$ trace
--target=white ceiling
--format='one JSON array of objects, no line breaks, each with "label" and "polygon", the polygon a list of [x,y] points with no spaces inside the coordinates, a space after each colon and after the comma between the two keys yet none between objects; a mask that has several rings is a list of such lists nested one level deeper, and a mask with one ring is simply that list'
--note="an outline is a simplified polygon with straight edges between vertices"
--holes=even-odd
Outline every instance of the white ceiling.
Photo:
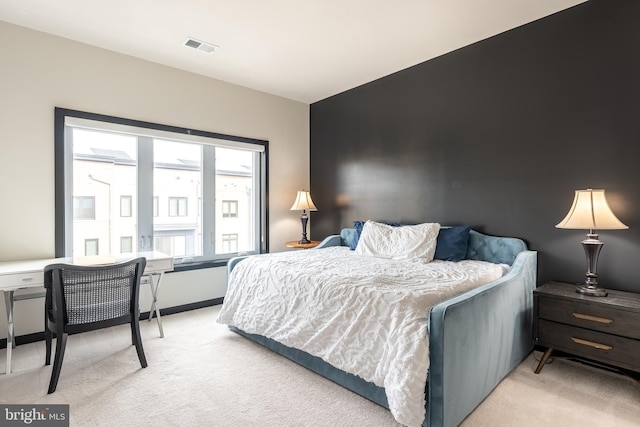
[{"label": "white ceiling", "polygon": [[[0,0],[0,20],[196,73],[306,103],[314,102],[578,4],[586,0],[235,0]],[[212,55],[182,46],[187,36],[217,45],[219,49]]]}]

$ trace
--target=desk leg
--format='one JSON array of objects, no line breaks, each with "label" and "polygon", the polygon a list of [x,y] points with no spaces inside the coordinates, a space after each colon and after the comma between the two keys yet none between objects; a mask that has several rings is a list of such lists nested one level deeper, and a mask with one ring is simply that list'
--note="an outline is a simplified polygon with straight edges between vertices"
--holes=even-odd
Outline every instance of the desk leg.
[{"label": "desk leg", "polygon": [[6,291],[5,289],[4,294],[6,307],[7,319],[7,335],[6,358],[6,368],[5,373],[7,374],[11,373],[12,355],[12,351],[15,345],[14,340],[14,328],[13,313],[14,291],[12,290]]},{"label": "desk leg", "polygon": [[155,312],[160,335],[161,338],[164,338],[164,334],[162,325],[161,320],[160,311],[157,304],[157,295],[160,284],[163,277],[164,273],[158,274],[149,274],[149,280],[152,298],[152,303],[149,314],[149,321],[151,321]]}]

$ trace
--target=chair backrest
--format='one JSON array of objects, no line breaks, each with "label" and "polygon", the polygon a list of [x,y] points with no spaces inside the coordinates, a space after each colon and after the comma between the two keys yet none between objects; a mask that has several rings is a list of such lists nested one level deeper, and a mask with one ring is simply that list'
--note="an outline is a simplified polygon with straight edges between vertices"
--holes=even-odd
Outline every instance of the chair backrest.
[{"label": "chair backrest", "polygon": [[44,281],[47,294],[45,303],[47,311],[57,324],[62,318],[64,325],[83,325],[128,317],[138,313],[138,307],[140,280],[146,265],[146,258],[137,258],[132,260],[115,264],[88,266],[81,266],[69,264],[53,264],[46,267],[44,271]]}]

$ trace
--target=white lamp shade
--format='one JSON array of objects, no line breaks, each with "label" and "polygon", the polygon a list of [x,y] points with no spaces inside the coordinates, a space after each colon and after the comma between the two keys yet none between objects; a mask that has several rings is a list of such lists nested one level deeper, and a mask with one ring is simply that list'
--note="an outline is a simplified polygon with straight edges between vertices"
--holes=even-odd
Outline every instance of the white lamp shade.
[{"label": "white lamp shade", "polygon": [[613,229],[627,229],[628,227],[619,220],[610,209],[605,196],[605,190],[601,189],[588,189],[586,190],[576,190],[573,203],[567,215],[560,223],[556,225],[557,228],[576,229],[602,230]]},{"label": "white lamp shade", "polygon": [[290,210],[301,210],[318,211],[312,200],[309,192],[303,190],[297,192],[296,198]]}]

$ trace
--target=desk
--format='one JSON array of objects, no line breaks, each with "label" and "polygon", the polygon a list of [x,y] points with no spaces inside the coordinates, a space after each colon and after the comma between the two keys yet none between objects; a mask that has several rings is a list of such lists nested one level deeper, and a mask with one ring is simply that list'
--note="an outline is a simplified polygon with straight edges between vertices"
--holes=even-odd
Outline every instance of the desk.
[{"label": "desk", "polygon": [[155,314],[160,334],[164,338],[159,309],[157,305],[157,295],[160,284],[165,272],[173,270],[173,257],[159,252],[152,251],[114,256],[71,257],[21,261],[0,262],[0,290],[4,293],[7,316],[7,337],[6,374],[11,373],[11,364],[12,350],[15,346],[14,339],[14,330],[13,307],[15,301],[43,297],[45,292],[40,292],[15,296],[14,291],[22,289],[44,287],[44,277],[43,270],[48,264],[61,263],[84,265],[98,265],[119,262],[139,257],[145,257],[147,261],[143,275],[150,285],[152,300],[149,317],[150,322]]}]

